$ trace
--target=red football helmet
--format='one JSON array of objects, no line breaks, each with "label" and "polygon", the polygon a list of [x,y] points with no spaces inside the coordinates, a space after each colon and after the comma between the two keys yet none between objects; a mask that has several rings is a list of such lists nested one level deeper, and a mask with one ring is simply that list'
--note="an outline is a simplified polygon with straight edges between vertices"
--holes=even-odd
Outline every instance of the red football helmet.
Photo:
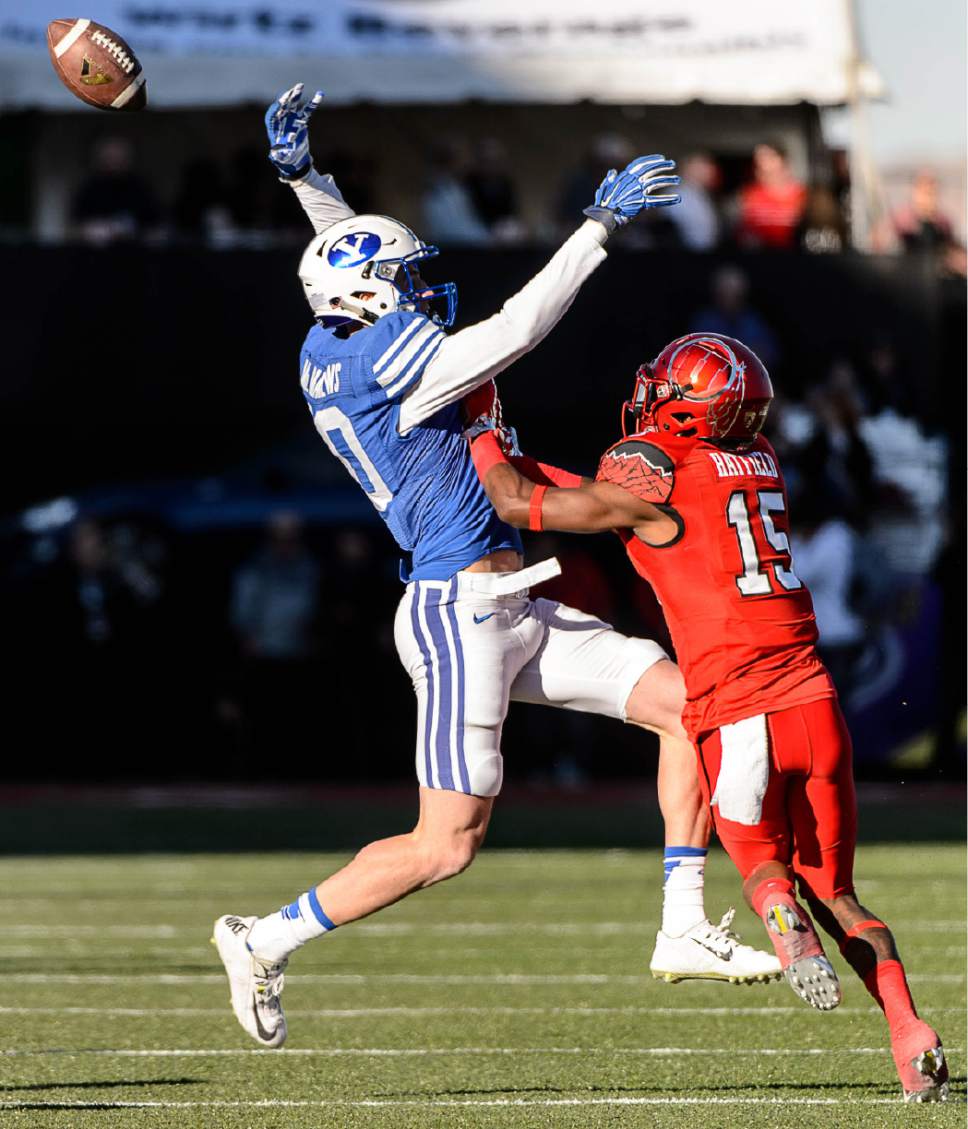
[{"label": "red football helmet", "polygon": [[628,434],[625,425],[625,412],[631,413],[637,431],[654,431],[666,437],[691,442],[698,440],[732,440],[741,445],[751,443],[763,426],[773,395],[770,378],[760,359],[740,341],[719,334],[699,332],[687,335],[668,344],[655,359],[638,370],[632,400],[625,403],[623,414],[623,434]]}]

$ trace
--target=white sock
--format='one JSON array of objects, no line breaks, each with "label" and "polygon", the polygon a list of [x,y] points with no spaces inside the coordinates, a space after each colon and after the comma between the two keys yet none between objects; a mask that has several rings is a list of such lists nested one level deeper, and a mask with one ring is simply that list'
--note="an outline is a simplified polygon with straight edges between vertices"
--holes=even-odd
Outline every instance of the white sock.
[{"label": "white sock", "polygon": [[282,907],[279,911],[255,921],[247,940],[250,950],[261,959],[275,963],[281,961],[308,941],[333,930],[337,927],[323,911],[317,897],[315,888],[311,888],[292,903]]},{"label": "white sock", "polygon": [[664,853],[665,881],[663,891],[663,907],[661,931],[669,936],[678,937],[706,918],[703,895],[704,883],[704,869],[707,852],[705,848],[687,847],[666,847]]}]

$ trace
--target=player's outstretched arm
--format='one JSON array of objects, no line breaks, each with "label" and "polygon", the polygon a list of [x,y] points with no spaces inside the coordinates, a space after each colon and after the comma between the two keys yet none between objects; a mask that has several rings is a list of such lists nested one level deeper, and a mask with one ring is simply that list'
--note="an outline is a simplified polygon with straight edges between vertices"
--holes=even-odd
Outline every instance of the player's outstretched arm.
[{"label": "player's outstretched arm", "polygon": [[318,235],[335,222],[353,216],[354,212],[345,202],[332,177],[318,173],[314,168],[309,148],[308,127],[310,118],[323,100],[323,92],[318,90],[308,102],[302,99],[303,84],[299,83],[282,94],[269,107],[264,118],[269,142],[269,159],[279,175],[280,180],[290,185]]},{"label": "player's outstretched arm", "polygon": [[658,508],[610,482],[592,482],[573,476],[580,484],[564,488],[547,487],[522,474],[502,449],[500,438],[493,432],[485,432],[472,441],[472,453],[476,469],[486,492],[499,517],[511,525],[522,528],[555,530],[565,532],[589,533],[670,523],[671,519]]},{"label": "player's outstretched arm", "polygon": [[648,208],[676,205],[681,197],[667,191],[679,183],[674,162],[659,155],[637,158],[623,172],[609,171],[586,213],[586,222],[562,245],[545,267],[490,318],[451,335],[442,342],[418,384],[408,393],[401,406],[399,429],[404,433],[442,408],[458,400],[499,373],[538,344],[566,313],[584,282],[606,258],[603,245],[612,232]]}]

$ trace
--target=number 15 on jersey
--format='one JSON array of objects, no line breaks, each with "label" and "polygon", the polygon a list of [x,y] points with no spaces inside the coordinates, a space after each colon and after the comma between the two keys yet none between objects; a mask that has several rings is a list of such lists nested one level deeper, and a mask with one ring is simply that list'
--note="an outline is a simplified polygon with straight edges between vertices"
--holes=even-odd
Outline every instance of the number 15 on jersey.
[{"label": "number 15 on jersey", "polygon": [[741,596],[765,596],[777,593],[774,583],[783,591],[794,591],[802,588],[802,583],[793,571],[789,540],[786,533],[776,528],[772,515],[785,513],[786,506],[783,492],[775,490],[756,491],[755,504],[759,514],[759,525],[767,545],[758,545],[750,512],[750,501],[745,490],[736,490],[729,497],[726,513],[727,522],[736,532],[743,571],[734,579]]}]

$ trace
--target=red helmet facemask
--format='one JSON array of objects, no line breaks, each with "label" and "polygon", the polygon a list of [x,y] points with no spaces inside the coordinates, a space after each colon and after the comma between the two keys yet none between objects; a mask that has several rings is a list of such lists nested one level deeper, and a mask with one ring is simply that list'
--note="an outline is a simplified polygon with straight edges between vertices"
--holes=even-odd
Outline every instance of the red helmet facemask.
[{"label": "red helmet facemask", "polygon": [[692,333],[671,343],[651,363],[641,366],[637,373],[632,399],[623,405],[623,434],[627,436],[627,415],[632,414],[635,432],[652,431],[666,438],[691,443],[700,440],[729,440],[741,445],[752,443],[764,424],[773,393],[771,382],[762,363],[750,349],[735,339],[712,333]]}]

